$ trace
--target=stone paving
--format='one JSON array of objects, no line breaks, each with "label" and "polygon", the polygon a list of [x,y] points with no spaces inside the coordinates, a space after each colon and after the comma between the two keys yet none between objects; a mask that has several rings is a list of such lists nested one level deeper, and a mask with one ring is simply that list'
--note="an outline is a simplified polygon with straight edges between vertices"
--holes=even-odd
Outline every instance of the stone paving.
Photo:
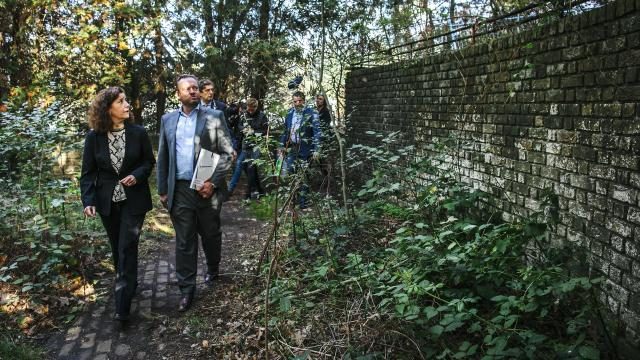
[{"label": "stone paving", "polygon": [[[140,261],[139,276],[143,280],[139,285],[139,289],[132,303],[132,320],[127,328],[121,329],[118,323],[112,320],[113,310],[113,295],[109,296],[105,304],[97,304],[87,313],[80,316],[66,332],[63,339],[53,339],[49,345],[50,349],[60,348],[57,354],[52,354],[58,359],[115,359],[120,358],[147,359],[147,352],[139,351],[133,354],[129,344],[131,336],[143,336],[138,330],[144,331],[144,319],[151,319],[153,312],[171,311],[177,308],[179,293],[175,279],[175,268],[170,259],[161,260]],[[174,245],[173,240],[168,246]]]},{"label": "stone paving", "polygon": [[[53,336],[47,342],[48,353],[49,358],[56,359],[82,360],[87,359],[160,359],[164,344],[152,341],[162,330],[162,319],[181,317],[177,310],[180,295],[175,275],[174,257],[175,240],[166,241],[166,246],[158,253],[139,259],[138,288],[132,304],[131,314],[132,318],[127,327],[122,328],[119,323],[113,320],[114,304],[111,279],[107,279],[110,293],[102,303],[95,303],[68,328]],[[241,244],[247,241],[247,231],[241,227],[256,220],[247,217],[237,201],[228,201],[223,207],[222,215],[223,233],[223,251],[221,268],[222,276],[226,270],[237,266],[228,262],[237,260],[238,256],[230,256],[226,246],[229,242],[237,241]],[[198,285],[195,302],[210,290],[202,283],[205,266],[203,253],[199,251]]]}]

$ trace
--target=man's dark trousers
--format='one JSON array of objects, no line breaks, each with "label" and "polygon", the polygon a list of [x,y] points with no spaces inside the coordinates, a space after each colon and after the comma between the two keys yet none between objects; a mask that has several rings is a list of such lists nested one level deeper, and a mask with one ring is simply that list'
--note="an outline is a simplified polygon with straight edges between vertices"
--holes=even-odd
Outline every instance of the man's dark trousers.
[{"label": "man's dark trousers", "polygon": [[175,187],[173,204],[171,212],[171,218],[176,234],[176,273],[179,287],[182,295],[193,295],[196,288],[198,248],[198,233],[201,237],[203,248],[207,262],[208,273],[217,273],[219,267],[221,252],[220,207],[219,194],[215,191],[212,198],[204,199],[194,190],[189,187],[189,181],[178,180]]}]

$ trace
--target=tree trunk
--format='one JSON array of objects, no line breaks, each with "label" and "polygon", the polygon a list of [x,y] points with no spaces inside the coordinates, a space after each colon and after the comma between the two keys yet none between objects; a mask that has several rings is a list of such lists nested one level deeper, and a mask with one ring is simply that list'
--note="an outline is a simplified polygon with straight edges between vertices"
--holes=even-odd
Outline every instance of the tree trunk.
[{"label": "tree trunk", "polygon": [[162,37],[162,30],[159,21],[155,26],[154,42],[155,52],[155,78],[156,76],[155,85],[156,109],[156,119],[155,117],[157,131],[160,131],[161,118],[165,111],[166,101],[166,90],[167,74],[164,62],[164,45]]},{"label": "tree trunk", "polygon": [[[254,84],[255,84],[251,92],[252,97],[255,97],[256,99],[263,100],[266,95],[268,88],[267,80],[271,70],[270,62],[271,60],[271,55],[262,52],[255,58],[257,72]],[[258,39],[263,42],[268,42],[269,38],[268,28],[270,13],[270,0],[262,0],[260,7],[260,18],[258,32]],[[261,109],[264,101],[260,101],[260,107]]]},{"label": "tree trunk", "polygon": [[[30,33],[24,29],[29,25],[26,24],[29,9],[21,7],[15,7],[13,11],[12,25],[10,35],[12,42],[10,46],[9,59],[14,56],[15,62],[13,62],[13,66],[9,67],[10,81],[12,86],[28,86],[31,82],[31,78],[30,57],[28,53],[29,48],[27,37]],[[13,61],[9,60],[10,64]]]},{"label": "tree trunk", "polygon": [[321,2],[321,52],[320,65],[319,84],[319,88],[322,93],[324,93],[323,79],[324,67],[325,52],[326,40],[325,31],[326,31],[324,15],[325,1],[323,0]]},{"label": "tree trunk", "polygon": [[[455,9],[456,5],[455,0],[450,0],[449,5],[449,17],[448,19],[449,31],[453,31],[454,29],[455,13]],[[451,49],[456,49],[455,40],[456,36],[457,35],[453,33],[448,35],[448,41],[450,50]]]},{"label": "tree trunk", "polygon": [[208,45],[213,46],[215,45],[215,25],[213,15],[213,0],[203,0],[203,7],[204,29],[204,36]]}]

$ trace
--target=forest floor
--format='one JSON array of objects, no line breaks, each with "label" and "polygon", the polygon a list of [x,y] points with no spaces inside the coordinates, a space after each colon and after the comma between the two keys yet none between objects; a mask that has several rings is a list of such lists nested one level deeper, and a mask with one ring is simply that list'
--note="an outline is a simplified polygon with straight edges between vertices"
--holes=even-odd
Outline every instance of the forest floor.
[{"label": "forest floor", "polygon": [[242,359],[263,358],[264,324],[259,324],[262,280],[255,278],[257,263],[269,226],[249,216],[238,190],[231,199],[224,203],[221,216],[223,236],[221,272],[220,279],[211,287],[204,284],[204,255],[199,253],[198,285],[195,300],[190,309],[182,314],[177,311],[179,295],[175,273],[175,240],[171,234],[171,222],[166,211],[155,210],[148,215],[144,238],[140,244],[139,269],[138,275],[139,285],[132,308],[132,319],[125,328],[111,318],[114,312],[113,277],[109,273],[101,282],[104,295],[91,305],[66,328],[60,328],[46,339],[47,358],[54,359],[185,359],[224,358]]}]

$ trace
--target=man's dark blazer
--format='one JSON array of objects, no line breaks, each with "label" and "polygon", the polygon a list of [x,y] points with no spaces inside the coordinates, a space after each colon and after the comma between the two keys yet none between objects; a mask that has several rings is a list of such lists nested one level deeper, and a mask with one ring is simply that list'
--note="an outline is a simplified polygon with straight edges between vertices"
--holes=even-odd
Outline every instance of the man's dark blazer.
[{"label": "man's dark blazer", "polygon": [[80,181],[82,201],[84,207],[95,206],[98,213],[104,216],[109,216],[111,208],[111,201],[114,189],[118,181],[132,174],[136,180],[136,184],[132,186],[123,186],[131,214],[143,214],[152,209],[152,202],[148,182],[155,160],[150,140],[145,129],[141,126],[130,124],[125,124],[125,152],[123,162],[119,174],[112,168],[107,133],[98,133],[91,129],[86,136],[84,148]]}]

